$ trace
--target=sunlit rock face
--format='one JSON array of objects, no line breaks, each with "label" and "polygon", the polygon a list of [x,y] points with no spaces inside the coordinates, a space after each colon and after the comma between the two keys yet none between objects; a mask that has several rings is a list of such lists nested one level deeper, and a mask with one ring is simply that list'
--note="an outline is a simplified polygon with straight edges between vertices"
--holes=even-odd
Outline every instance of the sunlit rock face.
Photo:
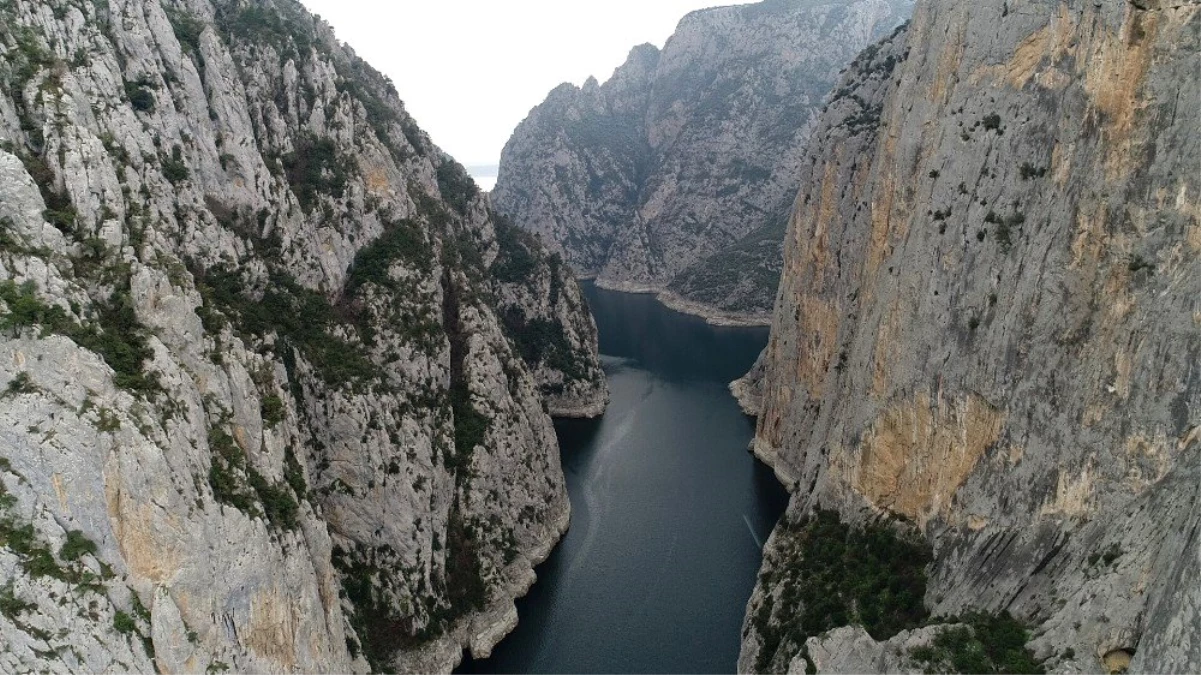
[{"label": "sunlit rock face", "polygon": [[[794,488],[791,519],[820,504],[855,522],[887,515],[905,518],[934,547],[926,605],[936,615],[1008,610],[1034,628],[1032,649],[1051,669],[1101,671],[1127,660],[1132,671],[1188,671],[1200,668],[1198,558],[1201,415],[1201,189],[1199,124],[1201,8],[1197,2],[959,2],[919,1],[909,28],[863,52],[848,73],[813,133],[785,243],[784,271],[761,375],[738,385],[762,396],[755,449]],[[788,547],[792,536],[781,529],[768,545],[769,560],[749,609],[741,666],[787,670],[802,646],[786,640],[765,654],[760,626],[778,626],[780,602],[772,553]],[[840,651],[867,636],[839,634],[808,645],[826,664],[853,663]]]},{"label": "sunlit rock face", "polygon": [[293,2],[15,1],[0,9],[0,454],[0,671],[362,672],[369,669],[450,670],[465,646],[484,654],[514,625],[513,599],[532,583],[533,571],[568,525],[569,507],[549,414],[597,415],[607,397],[596,349],[596,329],[566,266],[529,237],[497,218],[469,178],[411,120],[388,81],[337,42],[329,28]]}]

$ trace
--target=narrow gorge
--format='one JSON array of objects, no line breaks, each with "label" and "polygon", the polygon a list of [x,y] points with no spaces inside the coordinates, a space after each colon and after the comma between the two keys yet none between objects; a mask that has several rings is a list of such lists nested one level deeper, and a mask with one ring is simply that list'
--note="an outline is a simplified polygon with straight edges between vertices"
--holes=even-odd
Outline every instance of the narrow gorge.
[{"label": "narrow gorge", "polygon": [[[560,85],[515,129],[502,154],[495,190],[487,194],[416,122],[394,85],[297,0],[0,0],[0,672],[294,672],[1189,673],[1201,663],[1201,0],[775,0],[689,12],[662,47],[638,45],[608,80]],[[406,68],[442,71],[458,43]],[[405,22],[397,41],[427,27]]]},{"label": "narrow gorge", "polygon": [[648,44],[636,47],[608,81],[561,85],[518,126],[503,151],[493,198],[497,208],[521,227],[540,235],[581,274],[610,289],[656,293],[672,307],[727,323],[767,324],[779,277],[784,226],[798,186],[797,172],[812,124],[842,70],[858,52],[902,23],[912,9],[912,0],[777,0],[696,11],[684,17],[662,50]]}]

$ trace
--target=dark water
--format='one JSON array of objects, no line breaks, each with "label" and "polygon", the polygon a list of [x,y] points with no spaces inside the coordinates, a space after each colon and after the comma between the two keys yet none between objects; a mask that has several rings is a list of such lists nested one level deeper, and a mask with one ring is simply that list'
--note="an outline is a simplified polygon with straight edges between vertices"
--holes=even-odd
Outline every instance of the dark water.
[{"label": "dark water", "polygon": [[725,386],[746,371],[766,342],[767,329],[714,328],[697,319],[668,310],[651,297],[602,291],[587,285],[585,291],[597,319],[612,401],[603,419],[556,423],[573,511],[571,528],[549,560],[537,569],[539,581],[518,605],[520,624],[488,660],[463,664],[460,673],[708,673],[735,671],[743,614],[760,562],[760,546],[786,505],[786,495],[771,474],[745,451],[754,429]]}]

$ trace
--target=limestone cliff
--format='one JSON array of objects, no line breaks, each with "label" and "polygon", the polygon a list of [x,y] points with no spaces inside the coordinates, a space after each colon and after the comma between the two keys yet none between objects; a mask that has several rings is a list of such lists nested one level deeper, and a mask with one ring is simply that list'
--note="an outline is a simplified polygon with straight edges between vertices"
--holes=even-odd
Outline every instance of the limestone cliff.
[{"label": "limestone cliff", "polygon": [[553,91],[516,130],[502,153],[499,178],[493,196],[498,209],[557,248],[581,275],[598,277],[598,285],[626,290],[655,290],[676,307],[705,315],[766,322],[778,280],[784,224],[798,185],[797,173],[812,120],[846,64],[867,44],[890,31],[910,13],[910,0],[771,0],[757,4],[703,10],[686,15],[662,51],[644,44],[602,85],[591,79],[582,89],[566,83]]},{"label": "limestone cliff", "polygon": [[[921,0],[908,29],[864,52],[846,76],[812,138],[786,240],[785,262],[765,364],[762,408],[754,448],[794,490],[789,522],[821,504],[858,523],[889,515],[905,518],[934,548],[925,603],[935,615],[1007,610],[1034,627],[1033,652],[1054,670],[1186,672],[1201,670],[1201,550],[1201,135],[1201,3],[1109,0],[1090,2]],[[781,525],[767,546],[767,560],[749,610],[740,668],[799,669],[800,644],[783,634],[800,614],[780,592],[796,530]],[[841,632],[809,641],[809,655],[830,669],[899,669],[892,646],[866,646],[857,634]],[[857,649],[863,661],[843,658]]]},{"label": "limestone cliff", "polygon": [[466,645],[482,656],[517,622],[512,600],[533,582],[533,570],[566,528],[570,512],[549,410],[595,415],[607,397],[596,353],[596,330],[564,265],[495,216],[471,180],[414,125],[389,82],[337,42],[329,28],[290,0],[14,0],[0,5],[0,586],[0,671],[449,671]]}]

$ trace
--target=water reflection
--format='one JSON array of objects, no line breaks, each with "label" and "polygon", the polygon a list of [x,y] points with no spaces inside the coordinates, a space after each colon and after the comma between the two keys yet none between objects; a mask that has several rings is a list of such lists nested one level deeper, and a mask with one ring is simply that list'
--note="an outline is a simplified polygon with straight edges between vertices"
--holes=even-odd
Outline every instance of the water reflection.
[{"label": "water reflection", "polygon": [[786,504],[786,495],[768,471],[745,451],[754,427],[726,390],[726,383],[746,371],[766,342],[766,329],[717,328],[667,309],[649,297],[584,288],[596,316],[613,401],[603,419],[556,423],[573,511],[572,527],[552,556],[538,568],[539,581],[518,606],[521,624],[486,661],[465,663],[460,672],[732,672],[736,664],[743,613],[759,565],[761,544]]}]

